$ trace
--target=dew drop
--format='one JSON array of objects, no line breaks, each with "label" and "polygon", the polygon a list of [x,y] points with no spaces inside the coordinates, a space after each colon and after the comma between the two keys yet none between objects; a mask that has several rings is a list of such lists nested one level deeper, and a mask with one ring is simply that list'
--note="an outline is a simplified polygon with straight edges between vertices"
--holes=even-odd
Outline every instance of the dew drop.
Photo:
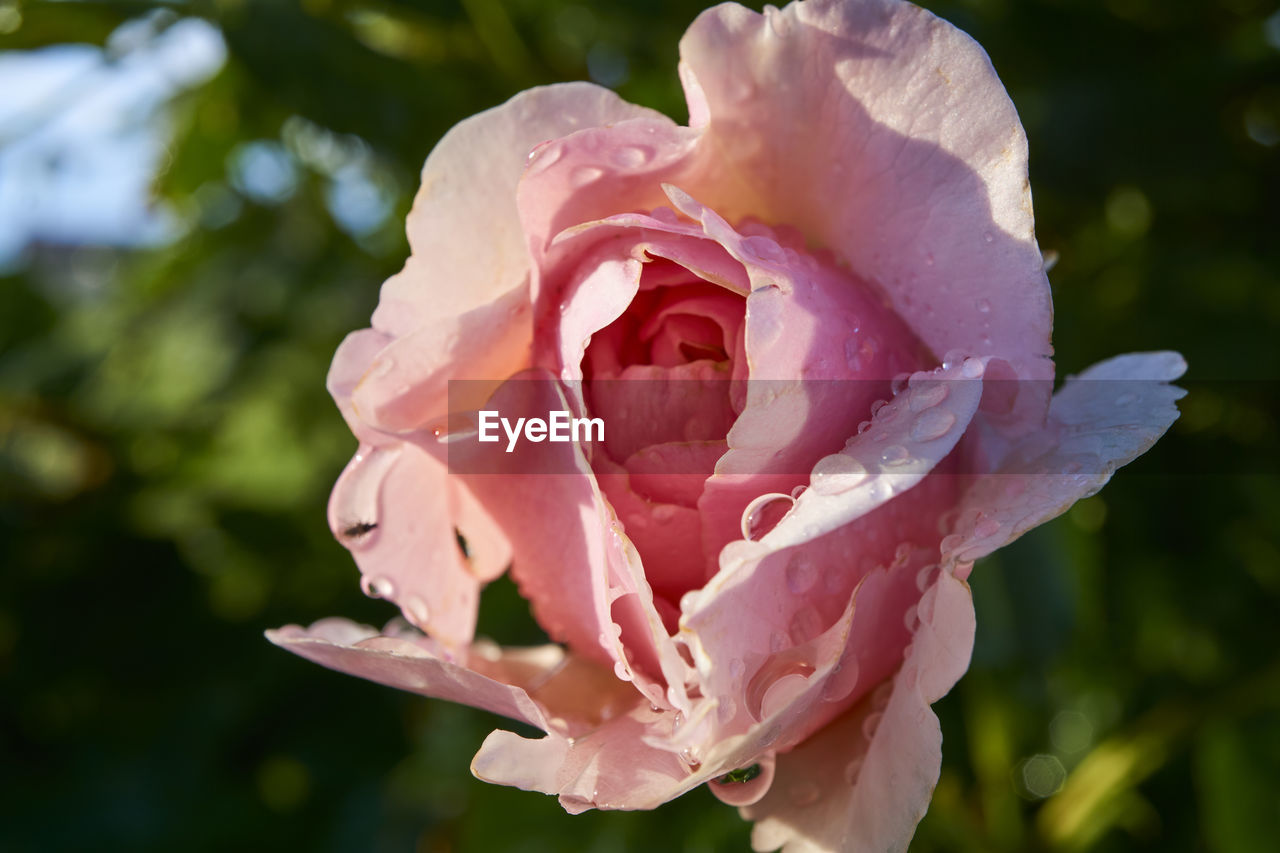
[{"label": "dew drop", "polygon": [[819,799],[820,795],[820,789],[816,784],[810,781],[805,780],[798,782],[792,786],[789,792],[790,799],[795,806],[800,807],[811,805]]},{"label": "dew drop", "polygon": [[843,700],[851,694],[856,686],[859,678],[859,665],[856,657],[850,655],[834,667],[828,676],[821,693],[823,700],[830,702],[837,702]]},{"label": "dew drop", "polygon": [[629,668],[625,662],[621,661],[617,661],[614,665],[615,676],[620,680],[625,681],[630,681],[632,680]]},{"label": "dew drop", "polygon": [[942,409],[934,409],[925,411],[918,415],[912,425],[910,435],[913,441],[924,442],[935,440],[945,435],[957,421],[954,412]]},{"label": "dew drop", "polygon": [[918,627],[920,623],[917,605],[913,604],[906,609],[904,614],[903,623],[908,632],[914,632]]},{"label": "dew drop", "polygon": [[962,363],[961,370],[961,375],[966,378],[971,379],[975,379],[981,377],[985,371],[984,363],[981,360],[973,358],[968,358]]},{"label": "dew drop", "polygon": [[983,314],[990,313],[992,307],[990,301],[987,299],[983,298],[976,301],[976,307],[979,312]]},{"label": "dew drop", "polygon": [[926,253],[924,256],[924,261],[926,265],[930,267],[934,266],[935,262],[935,258],[933,253]]},{"label": "dew drop", "polygon": [[832,454],[821,459],[815,464],[810,477],[811,487],[816,495],[833,495],[848,491],[863,482],[868,476],[867,468],[858,460],[845,454]]},{"label": "dew drop", "polygon": [[869,741],[873,739],[875,733],[878,728],[882,718],[882,713],[879,711],[872,711],[864,720],[862,726],[862,732],[865,739]]},{"label": "dew drop", "polygon": [[1000,532],[1003,527],[1002,523],[994,518],[987,518],[978,522],[975,527],[973,532],[975,537],[979,539],[985,539]]},{"label": "dew drop", "polygon": [[823,626],[820,614],[813,607],[804,607],[795,613],[790,623],[789,630],[793,643],[800,645],[808,642],[821,634]]},{"label": "dew drop", "polygon": [[748,713],[759,723],[773,712],[789,703],[802,689],[814,670],[813,665],[804,661],[794,660],[779,656],[771,659],[752,677],[745,690],[744,698]]},{"label": "dew drop", "polygon": [[918,591],[923,592],[931,586],[937,578],[940,568],[937,564],[933,564],[924,567],[917,573],[916,580],[916,586]]},{"label": "dew drop", "polygon": [[421,597],[414,595],[406,599],[402,606],[405,615],[414,625],[421,629],[426,630],[430,619],[430,612],[426,603]]},{"label": "dew drop", "polygon": [[768,792],[774,780],[776,759],[772,753],[764,753],[758,757],[754,763],[745,767],[737,768],[711,781],[708,787],[717,798],[729,805],[739,807],[751,805],[759,801]]},{"label": "dew drop", "polygon": [[884,407],[888,405],[888,401],[883,399],[878,399],[871,404],[870,412],[873,417],[877,416]]},{"label": "dew drop", "polygon": [[808,488],[808,487],[802,484],[795,487],[791,492],[791,496],[793,500],[798,500]]},{"label": "dew drop", "polygon": [[910,377],[909,373],[903,372],[894,376],[891,381],[891,392],[895,397],[902,391]]},{"label": "dew drop", "polygon": [[529,155],[528,160],[529,174],[535,174],[543,172],[561,160],[565,151],[564,145],[546,144],[533,149]]},{"label": "dew drop", "polygon": [[890,467],[897,467],[907,464],[910,460],[910,455],[907,449],[900,445],[890,445],[884,449],[881,455],[881,461],[883,465]]},{"label": "dew drop", "polygon": [[860,774],[863,764],[863,758],[855,758],[845,768],[843,776],[846,782],[850,785],[856,784],[857,779]]},{"label": "dew drop", "polygon": [[781,247],[771,238],[759,235],[746,237],[742,241],[742,248],[760,260],[773,263],[785,263],[786,257]]},{"label": "dew drop", "polygon": [[394,595],[394,585],[391,580],[382,576],[373,576],[375,577],[364,576],[361,580],[361,586],[365,595],[371,598],[375,598],[388,599]]},{"label": "dew drop", "polygon": [[756,498],[744,509],[741,520],[741,530],[744,540],[755,541],[763,537],[776,526],[795,504],[795,500],[790,494],[776,493],[767,493]]},{"label": "dew drop", "polygon": [[864,421],[860,422],[857,428],[857,435],[861,435],[866,432],[866,430],[870,428],[872,422],[869,419]]},{"label": "dew drop", "polygon": [[691,769],[695,769],[701,765],[701,757],[699,752],[695,747],[689,746],[680,751],[679,756],[682,762]]},{"label": "dew drop", "polygon": [[596,181],[604,175],[604,170],[595,166],[579,166],[572,171],[570,178],[570,182],[572,186],[579,188],[583,187]]},{"label": "dew drop", "polygon": [[948,387],[940,381],[935,382],[922,383],[912,389],[909,401],[909,407],[913,413],[936,406],[945,400],[949,393]]},{"label": "dew drop", "polygon": [[983,241],[989,244],[995,241],[994,235],[991,231],[987,231],[983,233]]},{"label": "dew drop", "polygon": [[612,157],[614,164],[623,169],[638,169],[646,165],[653,158],[653,150],[646,146],[636,145],[622,146],[614,152]]},{"label": "dew drop", "polygon": [[362,446],[348,465],[335,488],[330,519],[332,528],[341,541],[352,550],[367,548],[376,541],[380,520],[380,494],[383,483],[400,452],[399,448],[384,449]]}]

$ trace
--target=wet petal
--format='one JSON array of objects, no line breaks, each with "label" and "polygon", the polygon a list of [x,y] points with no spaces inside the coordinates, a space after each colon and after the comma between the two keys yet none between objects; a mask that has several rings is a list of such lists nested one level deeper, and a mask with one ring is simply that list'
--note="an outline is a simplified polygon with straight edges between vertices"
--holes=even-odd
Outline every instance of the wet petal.
[{"label": "wet petal", "polygon": [[876,694],[790,752],[779,756],[773,788],[760,802],[743,810],[744,817],[757,822],[751,838],[755,851],[782,849],[787,853],[841,853],[845,851],[904,851],[927,808],[941,768],[941,731],[930,706],[949,690],[968,667],[976,622],[968,586],[947,572],[940,572],[925,593],[930,599],[900,671],[891,679],[888,696]]},{"label": "wet petal", "polygon": [[995,472],[977,479],[964,495],[954,532],[943,541],[944,556],[949,565],[967,564],[1007,544],[1029,530],[1065,512],[1076,501],[1099,491],[1118,468],[1148,450],[1179,416],[1175,402],[1187,392],[1169,383],[1182,375],[1187,365],[1177,353],[1160,352],[1124,355],[1100,363],[1068,380],[1052,400],[1047,428],[1014,447]]},{"label": "wet petal", "polygon": [[680,185],[732,222],[751,214],[799,228],[812,241],[836,251],[857,275],[875,284],[909,325],[938,354],[954,349],[1006,358],[1024,379],[1050,377],[1051,297],[1034,234],[1027,171],[1026,139],[1013,106],[982,49],[964,33],[916,6],[891,0],[855,3],[814,0],[759,14],[730,3],[703,12],[681,41],[682,77],[702,134],[692,159],[704,159]]}]

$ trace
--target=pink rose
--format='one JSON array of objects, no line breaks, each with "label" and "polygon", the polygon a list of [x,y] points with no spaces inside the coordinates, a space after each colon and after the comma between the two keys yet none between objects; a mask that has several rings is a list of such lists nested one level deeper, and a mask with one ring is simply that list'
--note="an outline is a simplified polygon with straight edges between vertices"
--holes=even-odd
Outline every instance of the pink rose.
[{"label": "pink rose", "polygon": [[[329,521],[360,567],[366,592],[396,602],[404,616],[380,632],[337,619],[270,632],[273,642],[324,665],[414,692],[468,703],[542,728],[540,740],[495,730],[472,762],[480,779],[558,795],[566,810],[652,808],[704,783],[754,821],[757,850],[904,850],[938,780],[941,737],[931,706],[966,670],[975,628],[966,578],[973,562],[1100,488],[1115,469],[1148,449],[1175,419],[1183,361],[1176,353],[1130,354],[1096,365],[1052,395],[1051,296],[1033,230],[1025,134],[984,52],[963,33],[919,8],[894,0],[809,0],[759,14],[729,3],[702,13],[680,43],[688,128],[587,83],[536,88],[454,127],[430,155],[408,226],[412,257],[384,286],[371,328],[351,334],[336,354],[328,384],[361,447],[334,489]],[[505,650],[473,636],[480,590],[509,568],[555,646]],[[529,418],[559,411],[603,421],[604,440],[479,442],[479,410]]]}]

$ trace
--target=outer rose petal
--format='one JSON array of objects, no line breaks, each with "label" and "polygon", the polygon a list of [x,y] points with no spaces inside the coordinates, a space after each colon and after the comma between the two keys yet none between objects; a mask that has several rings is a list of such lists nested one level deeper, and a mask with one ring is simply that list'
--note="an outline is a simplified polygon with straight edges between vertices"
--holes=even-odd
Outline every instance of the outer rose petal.
[{"label": "outer rose petal", "polygon": [[445,412],[445,382],[449,379],[489,379],[504,377],[525,366],[531,331],[527,292],[531,264],[516,205],[516,189],[529,155],[537,145],[583,128],[657,115],[650,110],[624,102],[609,90],[587,83],[570,83],[527,90],[501,105],[460,122],[442,138],[424,165],[421,186],[407,224],[412,254],[404,269],[384,284],[373,327],[397,340],[391,349],[373,363],[354,395],[362,416],[391,431],[408,431]]},{"label": "outer rose petal", "polygon": [[878,284],[897,312],[938,355],[952,349],[1006,358],[1024,378],[1050,378],[1051,300],[1033,230],[1024,134],[1014,108],[982,49],[968,35],[916,6],[894,0],[811,0],[761,14],[727,3],[702,13],[681,41],[682,80],[703,134],[698,143],[701,168],[672,180],[732,221],[751,214],[797,227],[811,239],[838,253],[857,274]]},{"label": "outer rose petal", "polygon": [[948,565],[971,563],[1069,509],[1072,504],[1099,491],[1118,467],[1130,462],[1149,449],[1179,416],[1174,403],[1187,392],[1167,383],[1180,377],[1186,369],[1185,361],[1175,352],[1128,354],[1104,361],[1067,380],[1052,401],[1047,429],[1028,437],[1013,449],[994,473],[978,478],[962,498],[955,531],[943,541],[943,557]]},{"label": "outer rose petal", "polygon": [[940,572],[922,602],[922,619],[901,669],[893,678],[888,702],[880,708],[874,696],[787,754],[778,757],[773,788],[758,804],[743,809],[743,817],[757,821],[751,840],[756,851],[768,851],[783,847],[786,853],[841,853],[845,851],[904,852],[927,807],[939,774],[941,755],[941,731],[929,705],[943,696],[967,669],[973,642],[976,618],[967,586],[948,572]]},{"label": "outer rose petal", "polygon": [[342,619],[324,619],[304,629],[294,625],[266,632],[268,639],[279,646],[329,668],[414,693],[463,703],[525,722],[549,732],[558,731],[572,735],[598,726],[600,722],[626,710],[635,700],[634,692],[619,684],[607,671],[570,657],[558,645],[502,650],[490,643],[477,644],[458,657],[453,657],[444,647],[408,629],[389,626],[383,632]]}]

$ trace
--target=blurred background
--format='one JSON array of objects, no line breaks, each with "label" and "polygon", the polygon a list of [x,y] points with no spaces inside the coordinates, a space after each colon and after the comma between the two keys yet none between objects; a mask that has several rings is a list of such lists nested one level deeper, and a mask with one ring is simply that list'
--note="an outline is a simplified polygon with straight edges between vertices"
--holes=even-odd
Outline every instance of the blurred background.
[{"label": "blurred background", "polygon": [[[344,334],[366,324],[380,285],[408,253],[402,227],[423,158],[451,124],[532,84],[586,78],[685,120],[675,72],[677,39],[701,4],[493,0],[0,2],[0,811],[0,851],[289,849],[325,851],[746,851],[749,826],[701,789],[653,813],[564,815],[552,798],[484,785],[469,776],[468,761],[497,718],[334,674],[269,646],[262,629],[339,614],[381,625],[391,606],[361,596],[354,565],[325,529],[325,498],[355,444],[322,388],[329,357]],[[972,579],[980,621],[972,671],[937,707],[945,732],[943,776],[913,851],[1273,851],[1280,831],[1280,457],[1276,454],[1280,361],[1280,13],[1266,0],[966,0],[928,5],[982,42],[1010,90],[1029,132],[1040,243],[1062,258],[1053,272],[1060,375],[1121,351],[1178,348],[1191,362],[1182,417],[1159,446],[1065,516],[978,565]],[[540,639],[512,586],[503,580],[486,596],[481,631],[509,643]]]}]

